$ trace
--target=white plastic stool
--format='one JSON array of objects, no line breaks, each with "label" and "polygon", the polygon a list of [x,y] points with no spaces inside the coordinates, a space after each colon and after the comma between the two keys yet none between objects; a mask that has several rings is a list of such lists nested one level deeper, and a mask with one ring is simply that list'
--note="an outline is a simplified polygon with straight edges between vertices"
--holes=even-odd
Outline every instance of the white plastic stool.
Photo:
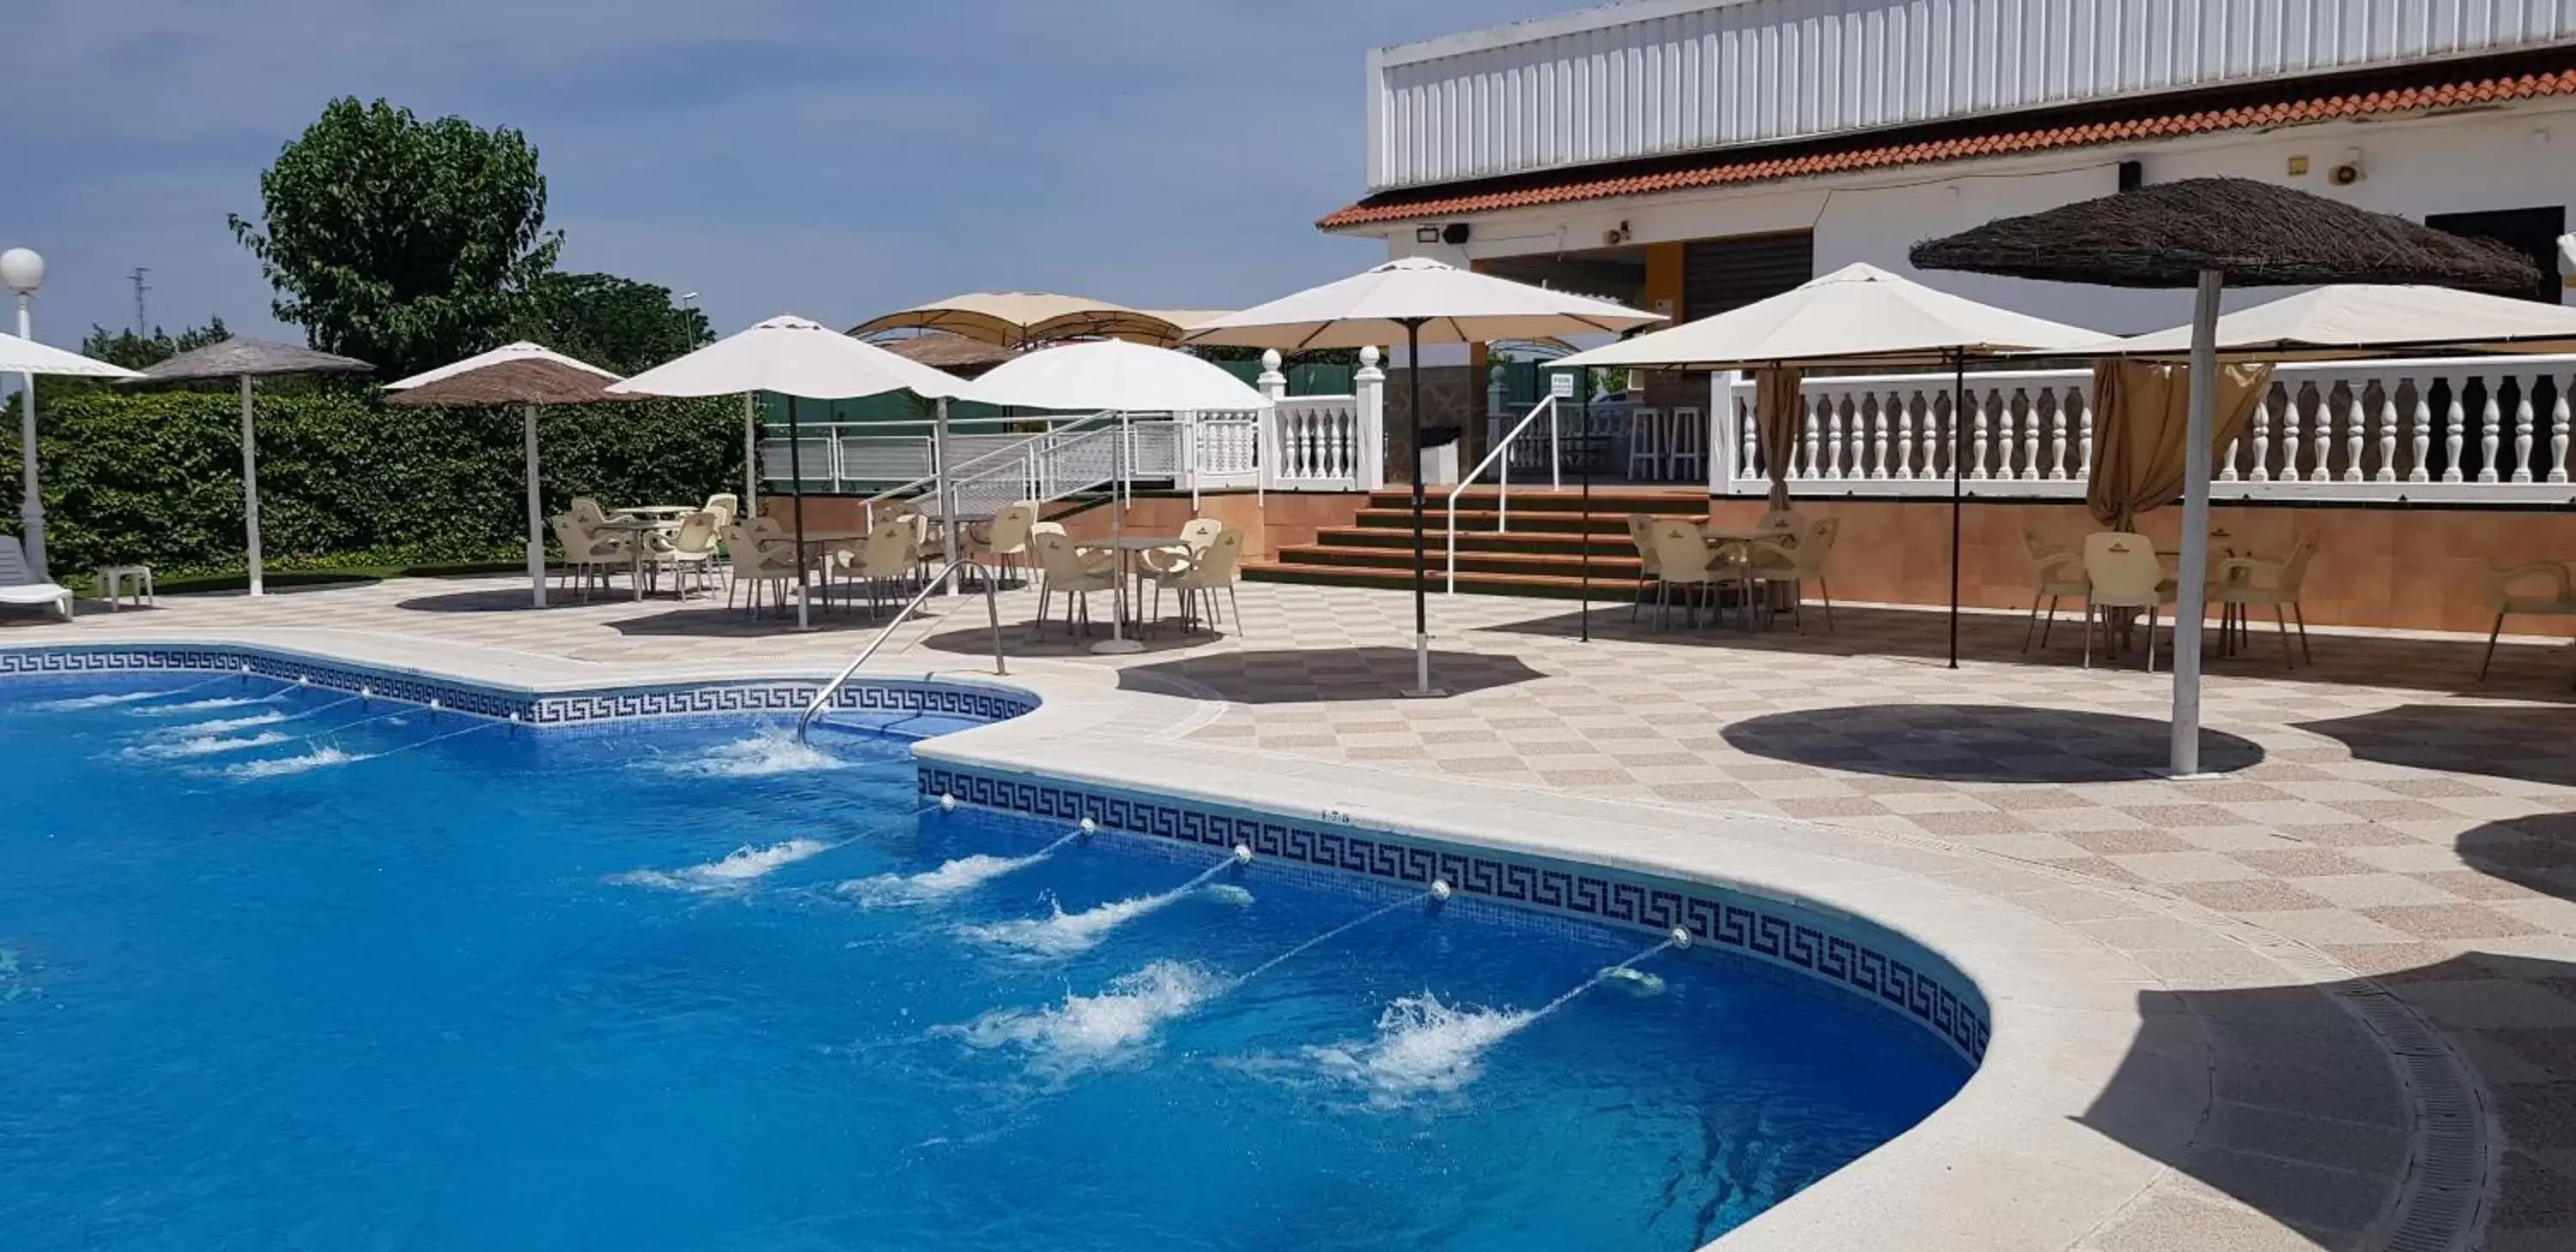
[{"label": "white plastic stool", "polygon": [[[1663,434],[1660,410],[1640,408],[1631,411],[1629,419],[1629,452],[1628,477],[1635,481],[1652,481],[1661,478],[1663,470]],[[1640,474],[1641,463],[1645,472]]]},{"label": "white plastic stool", "polygon": [[112,611],[122,611],[121,595],[129,586],[138,608],[148,604],[157,607],[157,595],[154,589],[152,569],[147,565],[133,564],[102,567],[95,574]]},{"label": "white plastic stool", "polygon": [[1701,409],[1694,407],[1676,407],[1670,411],[1665,444],[1667,472],[1676,480],[1691,480],[1705,475],[1703,449],[1707,436],[1707,426]]}]

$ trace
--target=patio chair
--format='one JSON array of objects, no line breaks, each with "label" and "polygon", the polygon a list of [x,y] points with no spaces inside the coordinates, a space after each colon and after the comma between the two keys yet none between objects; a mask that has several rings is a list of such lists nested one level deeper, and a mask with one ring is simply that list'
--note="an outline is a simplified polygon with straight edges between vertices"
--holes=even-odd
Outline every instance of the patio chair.
[{"label": "patio chair", "polygon": [[726,527],[733,525],[739,519],[740,509],[739,497],[730,493],[717,493],[709,495],[703,507],[704,511],[716,516],[719,534]]},{"label": "patio chair", "polygon": [[2087,630],[2084,664],[2089,669],[2095,623],[2099,622],[2107,644],[2113,622],[2103,610],[2146,610],[2148,624],[2145,660],[2146,671],[2153,672],[2158,612],[2163,605],[2175,603],[2175,583],[2165,575],[2150,540],[2142,535],[2125,532],[2097,532],[2086,537],[2082,562],[2087,581]]},{"label": "patio chair", "polygon": [[1672,592],[1679,588],[1685,597],[1686,624],[1697,625],[1697,606],[1691,601],[1694,590],[1700,602],[1711,602],[1715,588],[1733,575],[1719,564],[1722,555],[1711,550],[1703,527],[1681,519],[1657,519],[1650,532],[1660,568],[1658,630],[1668,625]]},{"label": "patio chair", "polygon": [[[2220,561],[2209,586],[2209,602],[2224,606],[2232,617],[2235,609],[2267,605],[2273,608],[2286,665],[2313,664],[2300,603],[2301,588],[2309,562],[2318,551],[2319,541],[2313,534],[2297,538],[2287,559],[2272,560],[2250,557],[2231,557]],[[2297,661],[2291,655],[2289,618],[2296,621],[2299,644]]]},{"label": "patio chair", "polygon": [[728,608],[732,607],[736,591],[745,592],[745,609],[757,613],[761,588],[765,585],[774,588],[776,605],[784,611],[788,585],[803,583],[804,577],[793,542],[768,534],[756,523],[767,520],[756,518],[724,529],[725,542],[733,552],[733,578],[728,587]]},{"label": "patio chair", "polygon": [[[1183,632],[1188,634],[1194,621],[1193,607],[1204,596],[1208,618],[1215,621],[1215,592],[1224,590],[1230,604],[1234,602],[1244,536],[1241,531],[1221,530],[1204,546],[1165,570],[1147,569],[1143,576],[1154,584],[1154,594],[1147,622],[1148,630],[1158,618],[1161,593],[1167,586],[1178,593]],[[1239,604],[1235,614],[1239,628]]]},{"label": "patio chair", "polygon": [[0,605],[50,606],[60,613],[66,622],[74,619],[74,597],[71,591],[55,583],[38,580],[27,563],[19,538],[0,534]]},{"label": "patio chair", "polygon": [[1022,501],[1001,509],[987,526],[977,546],[994,565],[994,576],[998,577],[1002,570],[1010,567],[1014,557],[1025,562],[1029,552],[1028,541],[1038,518],[1039,506],[1036,502]]},{"label": "patio chair", "polygon": [[1802,528],[1804,517],[1794,509],[1776,509],[1767,511],[1758,523],[1758,528],[1767,531],[1795,532]]},{"label": "patio chair", "polygon": [[2490,566],[2487,581],[2489,600],[2496,613],[2478,679],[2481,683],[2487,678],[2504,621],[2508,615],[2576,616],[2576,586],[2571,586],[2570,572],[2565,562],[2547,561],[2510,567]]},{"label": "patio chair", "polygon": [[1827,571],[1839,532],[1839,518],[1823,517],[1805,521],[1800,528],[1777,541],[1759,541],[1744,545],[1744,575],[1748,584],[1756,580],[1767,584],[1788,583],[1795,591],[1792,607],[1799,629],[1803,631],[1803,601],[1806,582],[1815,582],[1822,602],[1829,635],[1834,629]]},{"label": "patio chair", "polygon": [[834,566],[847,569],[864,583],[869,600],[872,619],[881,614],[887,593],[904,585],[907,578],[918,579],[921,575],[919,553],[921,529],[916,515],[879,522],[859,549],[837,548],[828,555]]},{"label": "patio chair", "polygon": [[[2025,531],[2026,573],[2035,591],[2022,653],[2031,650],[2033,632],[2037,633],[2039,647],[2046,648],[2061,598],[2068,596],[2082,597],[2088,595],[2089,583],[2085,580],[2082,555],[2073,549],[2053,548],[2047,545],[2033,532]],[[2041,626],[2041,602],[2047,601],[2045,626]]]},{"label": "patio chair", "polygon": [[685,601],[692,579],[703,589],[711,591],[721,525],[715,511],[704,510],[682,516],[675,531],[668,535],[647,534],[646,569],[650,591],[662,571],[669,570],[673,576],[677,594]]},{"label": "patio chair", "polygon": [[591,529],[608,520],[610,515],[605,512],[593,497],[575,497],[569,505],[569,515],[585,529]]},{"label": "patio chair", "polygon": [[628,540],[622,537],[597,535],[571,512],[551,517],[550,524],[563,553],[561,575],[567,590],[579,579],[585,603],[589,599],[592,588],[606,589],[611,575],[620,569],[632,569],[632,558]]},{"label": "patio chair", "polygon": [[1037,615],[1031,625],[1032,639],[1045,621],[1049,599],[1059,592],[1065,593],[1068,633],[1077,628],[1077,611],[1080,628],[1088,627],[1088,593],[1116,591],[1119,577],[1114,565],[1104,560],[1098,564],[1086,562],[1060,527],[1053,531],[1039,530],[1031,535],[1030,543],[1044,577]]},{"label": "patio chair", "polygon": [[1649,591],[1660,588],[1661,578],[1660,565],[1653,536],[1653,527],[1657,519],[1652,514],[1632,513],[1625,518],[1629,536],[1641,562],[1641,574],[1632,603],[1631,622],[1634,623]]}]

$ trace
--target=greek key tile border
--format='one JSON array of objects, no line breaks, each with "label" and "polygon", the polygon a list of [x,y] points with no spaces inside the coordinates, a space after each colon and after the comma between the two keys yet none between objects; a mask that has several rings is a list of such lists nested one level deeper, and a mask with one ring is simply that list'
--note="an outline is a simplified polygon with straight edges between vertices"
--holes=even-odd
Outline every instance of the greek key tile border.
[{"label": "greek key tile border", "polygon": [[1419,886],[1441,878],[1465,894],[1516,906],[1656,932],[1684,926],[1698,941],[1830,982],[1903,1012],[1974,1065],[1982,1060],[1992,1032],[1982,998],[1957,971],[1886,951],[1873,936],[1847,935],[1820,918],[1772,901],[1704,885],[1583,872],[1581,867],[1414,842],[1390,833],[1142,797],[1053,781],[924,762],[917,770],[920,795],[953,795],[960,803],[1027,816],[1072,821],[1088,817],[1103,828],[1218,847],[1248,844],[1258,856]]},{"label": "greek key tile border", "polygon": [[[353,692],[496,719],[539,725],[576,725],[645,719],[801,712],[821,685],[815,680],[755,680],[629,687],[559,693],[536,693],[380,670],[243,647],[172,645],[152,647],[60,647],[0,650],[0,677],[159,672],[236,673],[331,690]],[[980,724],[1006,720],[1036,709],[1037,697],[1009,688],[968,683],[859,678],[836,692],[832,711],[890,715],[935,716]]]}]

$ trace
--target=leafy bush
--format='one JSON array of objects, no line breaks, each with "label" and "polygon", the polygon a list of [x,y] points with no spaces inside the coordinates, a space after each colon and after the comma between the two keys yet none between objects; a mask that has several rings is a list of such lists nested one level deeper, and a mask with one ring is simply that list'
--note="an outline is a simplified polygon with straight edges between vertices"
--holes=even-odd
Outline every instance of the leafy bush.
[{"label": "leafy bush", "polygon": [[[261,394],[257,426],[264,561],[280,569],[509,560],[522,552],[524,525],[521,419],[518,410],[389,409],[362,393],[309,389],[299,394]],[[172,576],[239,569],[244,563],[238,392],[108,392],[39,396],[40,453],[50,566],[65,577],[111,562],[144,562]],[[540,419],[546,513],[560,513],[576,494],[610,503],[692,503],[715,491],[737,490],[743,474],[739,401],[724,399],[551,408]],[[18,481],[16,440],[0,444],[0,481]],[[15,532],[18,518],[11,508],[0,527]]]}]

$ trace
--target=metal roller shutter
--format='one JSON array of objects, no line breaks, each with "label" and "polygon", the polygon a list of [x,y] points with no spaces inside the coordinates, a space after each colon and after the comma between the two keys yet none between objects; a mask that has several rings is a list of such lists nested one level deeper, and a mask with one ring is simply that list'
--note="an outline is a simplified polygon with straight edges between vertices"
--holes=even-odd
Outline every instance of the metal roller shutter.
[{"label": "metal roller shutter", "polygon": [[1814,278],[1814,239],[1811,231],[1789,232],[1693,241],[1685,244],[1683,320],[1694,320],[1726,312],[1793,289]]}]

